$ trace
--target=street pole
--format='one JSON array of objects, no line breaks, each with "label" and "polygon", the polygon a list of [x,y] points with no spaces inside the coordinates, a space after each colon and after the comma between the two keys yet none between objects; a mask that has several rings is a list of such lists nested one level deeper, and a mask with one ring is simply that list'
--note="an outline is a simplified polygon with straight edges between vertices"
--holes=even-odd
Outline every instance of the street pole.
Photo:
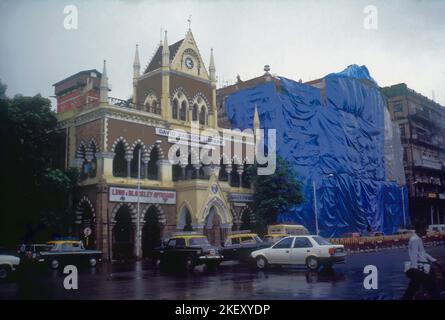
[{"label": "street pole", "polygon": [[317,204],[316,191],[315,180],[313,180],[313,191],[314,203],[314,207],[315,221],[316,235],[319,235],[318,219]]},{"label": "street pole", "polygon": [[141,168],[141,148],[139,148],[138,157],[138,168],[137,197],[137,216],[136,237],[136,257],[139,261],[140,257],[141,238],[140,235],[140,188]]},{"label": "street pole", "polygon": [[404,200],[405,202],[404,195],[404,191],[402,186],[401,191],[402,197],[402,201],[403,217],[404,227],[406,230],[406,220],[405,205]]}]

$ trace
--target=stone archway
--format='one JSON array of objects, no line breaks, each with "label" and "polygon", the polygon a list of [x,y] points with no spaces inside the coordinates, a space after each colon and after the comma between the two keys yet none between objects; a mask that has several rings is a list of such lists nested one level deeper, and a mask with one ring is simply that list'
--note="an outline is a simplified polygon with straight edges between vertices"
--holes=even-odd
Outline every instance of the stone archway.
[{"label": "stone archway", "polygon": [[177,227],[178,231],[193,231],[193,220],[191,212],[188,205],[184,203],[179,212]]},{"label": "stone archway", "polygon": [[[74,231],[75,235],[79,237],[79,239],[83,241],[85,247],[89,249],[95,248],[96,231],[95,210],[93,205],[91,201],[84,195],[79,202],[76,207],[75,216],[75,224]],[[85,231],[88,227],[92,233],[87,237],[85,235]]]},{"label": "stone archway", "polygon": [[141,242],[142,254],[144,258],[152,258],[153,249],[161,245],[161,234],[162,226],[159,220],[160,213],[157,207],[151,204],[145,212],[143,221],[142,230],[141,229],[142,235]]},{"label": "stone archway", "polygon": [[115,260],[121,260],[134,258],[135,232],[133,217],[134,215],[133,209],[130,205],[126,204],[119,205],[113,213],[112,220],[113,225],[112,232],[112,258]]},{"label": "stone archway", "polygon": [[230,230],[232,226],[232,221],[229,209],[228,209],[223,200],[217,197],[213,197],[207,204],[204,208],[201,217],[202,217],[200,222],[203,226],[203,230],[204,234],[208,237],[210,242],[215,245],[221,245],[223,244],[226,236]]},{"label": "stone archway", "polygon": [[220,216],[219,215],[215,206],[212,206],[209,211],[209,213],[206,218],[205,220],[204,229],[204,235],[206,235],[210,243],[217,246],[221,245],[224,241],[224,239],[221,225],[222,225]]}]

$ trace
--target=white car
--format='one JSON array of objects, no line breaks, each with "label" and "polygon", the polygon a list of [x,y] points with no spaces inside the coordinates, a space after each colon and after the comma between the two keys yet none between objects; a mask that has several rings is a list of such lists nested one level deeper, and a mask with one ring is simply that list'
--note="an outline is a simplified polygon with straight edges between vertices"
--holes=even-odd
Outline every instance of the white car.
[{"label": "white car", "polygon": [[2,254],[0,254],[0,280],[4,280],[8,277],[10,273],[16,270],[20,263],[20,258],[12,255]]},{"label": "white car", "polygon": [[270,247],[258,250],[251,253],[251,257],[256,260],[256,265],[258,269],[263,269],[270,265],[306,265],[309,270],[317,270],[321,265],[329,267],[336,263],[343,263],[346,258],[345,250],[343,245],[335,245],[330,243],[325,239],[320,236],[314,235],[300,235],[296,236],[289,236],[282,239]]}]

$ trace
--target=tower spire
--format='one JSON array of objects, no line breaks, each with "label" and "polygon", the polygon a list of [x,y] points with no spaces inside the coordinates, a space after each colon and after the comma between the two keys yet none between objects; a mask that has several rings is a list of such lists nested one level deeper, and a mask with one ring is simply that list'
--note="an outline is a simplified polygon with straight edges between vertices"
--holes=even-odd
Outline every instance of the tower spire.
[{"label": "tower spire", "polygon": [[109,90],[107,73],[106,68],[106,60],[104,60],[103,65],[103,69],[101,78],[100,83],[100,104],[107,104],[108,102],[108,90]]},{"label": "tower spire", "polygon": [[253,125],[253,129],[255,130],[260,128],[260,121],[258,112],[256,103],[255,105],[254,114]]},{"label": "tower spire", "polygon": [[167,30],[165,30],[163,46],[162,51],[162,66],[169,66],[170,62],[170,55],[168,43],[167,36]]},{"label": "tower spire", "polygon": [[138,49],[138,44],[136,44],[135,54],[134,58],[133,69],[133,80],[137,79],[140,75],[140,63]]},{"label": "tower spire", "polygon": [[213,48],[211,48],[211,52],[209,66],[210,79],[212,82],[216,82],[216,75],[215,70],[216,72],[215,65],[213,52]]}]

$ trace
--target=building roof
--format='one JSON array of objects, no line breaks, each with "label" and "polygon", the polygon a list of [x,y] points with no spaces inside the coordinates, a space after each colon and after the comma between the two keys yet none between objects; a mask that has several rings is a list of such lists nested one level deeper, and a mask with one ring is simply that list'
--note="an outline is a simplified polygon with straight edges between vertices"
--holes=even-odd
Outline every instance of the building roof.
[{"label": "building roof", "polygon": [[[144,72],[145,73],[155,70],[161,67],[162,65],[162,53],[163,45],[161,44],[158,48],[152,59]],[[184,40],[185,39],[182,39],[171,45],[169,45],[170,60],[171,62],[174,58],[179,48],[182,44]]]},{"label": "building roof", "polygon": [[58,83],[53,84],[53,86],[56,86],[70,80],[78,77],[82,75],[89,75],[93,72],[97,73],[97,74],[100,79],[102,73],[95,69],[91,69],[87,70],[81,71],[66,78],[57,82]]}]

